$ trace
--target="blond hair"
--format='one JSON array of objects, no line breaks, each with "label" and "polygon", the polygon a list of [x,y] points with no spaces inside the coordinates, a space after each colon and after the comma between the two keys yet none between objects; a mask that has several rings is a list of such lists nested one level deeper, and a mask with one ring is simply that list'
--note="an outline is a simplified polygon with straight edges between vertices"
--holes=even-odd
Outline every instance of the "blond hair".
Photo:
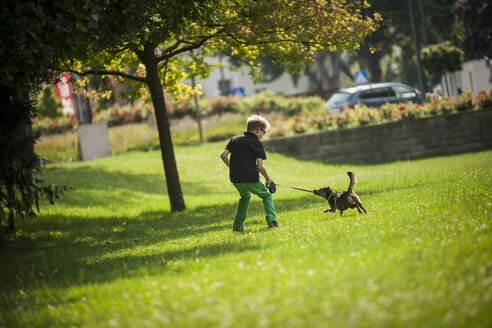
[{"label": "blond hair", "polygon": [[267,130],[270,128],[270,124],[264,117],[257,115],[253,115],[247,118],[247,131],[253,131],[257,129],[262,129]]}]

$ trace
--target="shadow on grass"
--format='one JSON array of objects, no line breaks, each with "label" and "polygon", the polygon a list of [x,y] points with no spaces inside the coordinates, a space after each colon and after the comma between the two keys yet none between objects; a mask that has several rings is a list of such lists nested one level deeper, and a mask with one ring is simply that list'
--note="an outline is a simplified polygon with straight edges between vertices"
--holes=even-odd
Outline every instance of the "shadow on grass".
[{"label": "shadow on grass", "polygon": [[[187,269],[184,264],[194,260],[259,249],[261,247],[247,234],[235,234],[230,229],[236,207],[235,203],[204,206],[178,213],[147,211],[133,217],[116,216],[112,217],[90,218],[83,216],[42,215],[27,224],[24,236],[10,242],[10,247],[0,255],[0,280],[3,284],[5,292],[15,292],[20,289],[34,288],[44,285],[52,287],[63,287],[91,283],[102,283],[141,274],[176,273]],[[298,198],[275,200],[278,212],[304,208],[311,205],[312,195]],[[252,204],[247,225],[267,223],[253,220],[251,216],[259,214],[258,210],[262,207],[261,201],[255,200]],[[270,233],[270,229],[260,229],[254,233]]]}]

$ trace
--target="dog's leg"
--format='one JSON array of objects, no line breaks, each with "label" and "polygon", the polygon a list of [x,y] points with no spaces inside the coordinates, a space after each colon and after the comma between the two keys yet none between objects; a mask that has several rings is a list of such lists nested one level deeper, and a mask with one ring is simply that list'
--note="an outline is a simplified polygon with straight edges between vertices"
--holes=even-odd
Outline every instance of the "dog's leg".
[{"label": "dog's leg", "polygon": [[361,214],[360,208],[361,209],[365,212],[363,213],[367,213],[366,209],[363,206],[358,196],[357,197],[356,195],[352,197],[353,200],[357,207],[357,208]]},{"label": "dog's leg", "polygon": [[340,210],[340,215],[343,216],[343,210]]},{"label": "dog's leg", "polygon": [[349,207],[353,209],[356,208],[360,214],[361,213],[362,213],[361,209],[359,208],[355,202],[353,203],[355,204],[353,204]]}]

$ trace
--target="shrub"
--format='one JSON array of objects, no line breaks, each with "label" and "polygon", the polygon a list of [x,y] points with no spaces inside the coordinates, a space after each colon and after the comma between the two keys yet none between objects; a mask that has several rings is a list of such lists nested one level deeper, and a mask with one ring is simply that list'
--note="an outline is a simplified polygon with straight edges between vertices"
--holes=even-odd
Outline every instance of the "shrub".
[{"label": "shrub", "polygon": [[475,108],[479,110],[482,109],[492,109],[492,89],[488,91],[490,92],[481,91],[478,93],[473,102]]},{"label": "shrub", "polygon": [[427,112],[425,106],[422,104],[417,104],[409,102],[399,106],[400,112],[400,118],[403,119],[412,119],[421,118],[427,116]]},{"label": "shrub", "polygon": [[64,116],[51,119],[52,118],[46,118],[40,117],[35,119],[32,126],[34,135],[46,135],[62,133],[73,129],[77,127],[77,122],[73,113],[72,115],[68,116]]},{"label": "shrub", "polygon": [[101,122],[107,122],[109,126],[114,126],[121,125],[129,123],[137,123],[146,120],[152,111],[152,109],[148,106],[133,106],[129,105],[125,106],[121,106],[115,105],[108,110],[102,111],[96,114],[92,121],[96,123]]},{"label": "shrub", "polygon": [[61,103],[55,93],[51,85],[46,85],[41,91],[38,97],[37,112],[40,117],[47,118],[54,118],[62,116]]},{"label": "shrub", "polygon": [[381,119],[384,121],[394,121],[399,119],[400,113],[399,109],[397,104],[386,103],[380,107],[380,111]]},{"label": "shrub", "polygon": [[359,121],[354,113],[354,109],[350,108],[347,108],[349,109],[337,115],[336,119],[337,123],[337,127],[341,129],[346,128],[356,127],[360,125]]},{"label": "shrub", "polygon": [[175,102],[171,102],[167,104],[167,110],[169,118],[174,119],[178,119],[188,115],[192,115],[194,109],[191,102],[187,100],[181,100],[183,101]]},{"label": "shrub", "polygon": [[[285,116],[296,116],[302,113],[307,114],[324,112],[324,100],[319,97],[287,97],[275,94],[269,91],[265,91],[254,95],[250,97],[219,96],[213,97],[207,99],[203,98],[198,101],[199,110],[202,116],[219,115],[226,113],[241,113],[245,115],[256,114],[265,114],[274,112],[283,114]],[[187,100],[178,102],[170,102],[168,106],[168,114],[170,118],[180,118],[188,115],[195,116],[195,110],[192,98]]]},{"label": "shrub", "polygon": [[363,126],[376,123],[380,121],[381,121],[381,116],[378,109],[368,107],[364,105],[360,105],[355,107],[355,109],[353,113],[357,119],[360,125]]},{"label": "shrub", "polygon": [[457,97],[454,108],[458,111],[463,111],[473,109],[474,107],[473,103],[474,99],[474,95],[471,91],[467,91]]}]

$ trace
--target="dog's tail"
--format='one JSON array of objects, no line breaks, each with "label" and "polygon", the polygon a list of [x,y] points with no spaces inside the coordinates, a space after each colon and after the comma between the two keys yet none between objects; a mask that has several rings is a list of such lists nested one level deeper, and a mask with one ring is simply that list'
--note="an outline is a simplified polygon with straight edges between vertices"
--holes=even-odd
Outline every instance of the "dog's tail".
[{"label": "dog's tail", "polygon": [[353,186],[357,183],[357,179],[356,175],[352,172],[347,172],[348,175],[350,179],[350,183],[348,189],[349,192],[352,192]]}]

